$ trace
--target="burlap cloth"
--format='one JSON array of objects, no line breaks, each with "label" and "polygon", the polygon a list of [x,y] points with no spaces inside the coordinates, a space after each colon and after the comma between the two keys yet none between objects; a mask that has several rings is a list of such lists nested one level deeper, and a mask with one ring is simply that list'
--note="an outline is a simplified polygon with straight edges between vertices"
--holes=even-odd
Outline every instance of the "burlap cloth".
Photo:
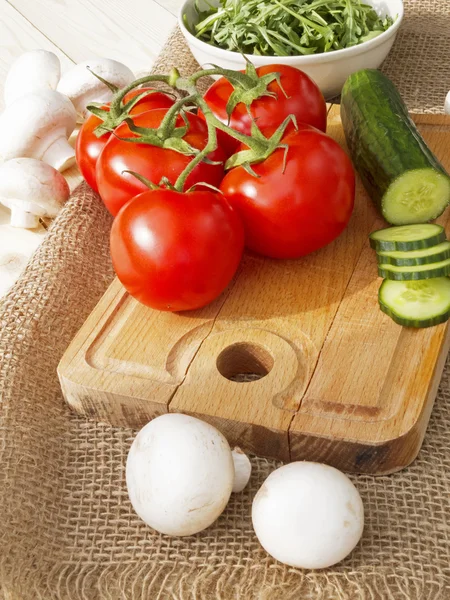
[{"label": "burlap cloth", "polygon": [[[63,402],[56,374],[57,364],[66,347],[113,277],[108,251],[109,217],[96,197],[83,185],[67,204],[21,278],[2,303],[0,315],[0,396],[2,401],[0,418],[0,589],[5,600],[68,599],[97,600],[234,599],[287,600],[450,599],[450,364],[446,368],[422,451],[414,464],[403,472],[379,478],[366,476],[354,477],[366,508],[366,525],[362,542],[349,558],[334,568],[316,572],[295,570],[275,562],[259,547],[250,522],[251,499],[264,479],[276,466],[276,462],[254,458],[251,485],[243,494],[234,495],[222,518],[208,530],[191,538],[171,539],[154,533],[137,518],[128,502],[123,469],[133,432],[98,424],[73,415]],[[384,69],[400,87],[411,109],[441,113],[446,91],[450,88],[450,1],[410,0],[406,2],[407,19]],[[174,33],[157,65],[164,72],[170,64],[181,65],[186,73],[195,66],[178,33]]]}]

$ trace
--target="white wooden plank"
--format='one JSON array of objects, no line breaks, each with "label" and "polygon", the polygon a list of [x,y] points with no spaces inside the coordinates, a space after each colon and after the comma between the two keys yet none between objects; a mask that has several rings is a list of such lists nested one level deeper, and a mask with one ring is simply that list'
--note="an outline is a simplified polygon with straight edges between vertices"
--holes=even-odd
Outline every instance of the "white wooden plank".
[{"label": "white wooden plank", "polygon": [[134,70],[141,72],[150,68],[176,22],[175,16],[153,0],[9,0],[14,7],[65,52],[76,63],[96,55],[105,56],[121,61]]},{"label": "white wooden plank", "polygon": [[0,109],[3,109],[3,91],[4,81],[8,70],[13,61],[26,51],[39,48],[54,52],[60,58],[63,69],[67,70],[73,63],[66,55],[45,36],[34,27],[16,10],[12,6],[3,0],[0,5]]},{"label": "white wooden plank", "polygon": [[179,11],[185,0],[156,0],[157,3],[170,12],[175,16],[178,16]]}]

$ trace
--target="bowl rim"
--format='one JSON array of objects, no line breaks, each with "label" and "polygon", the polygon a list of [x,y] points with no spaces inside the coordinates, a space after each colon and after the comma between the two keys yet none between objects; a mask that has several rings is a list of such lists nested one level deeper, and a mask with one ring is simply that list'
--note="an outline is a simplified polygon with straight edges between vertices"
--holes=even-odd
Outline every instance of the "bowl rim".
[{"label": "bowl rim", "polygon": [[[297,65],[301,63],[307,65],[318,63],[333,62],[342,58],[348,58],[352,56],[363,54],[381,45],[390,38],[396,34],[402,22],[404,15],[404,7],[403,0],[399,0],[399,9],[395,23],[380,35],[359,45],[330,52],[310,55],[278,56],[263,56],[252,54],[245,54],[246,57],[254,60],[255,64],[270,64],[280,62],[287,64]],[[194,0],[185,0],[178,12],[178,24],[185,38],[189,43],[201,50],[208,49],[208,53],[236,62],[242,62],[242,55],[238,52],[222,49],[207,43],[199,39],[190,32],[185,26],[183,20],[183,15],[187,6],[193,4]]]}]

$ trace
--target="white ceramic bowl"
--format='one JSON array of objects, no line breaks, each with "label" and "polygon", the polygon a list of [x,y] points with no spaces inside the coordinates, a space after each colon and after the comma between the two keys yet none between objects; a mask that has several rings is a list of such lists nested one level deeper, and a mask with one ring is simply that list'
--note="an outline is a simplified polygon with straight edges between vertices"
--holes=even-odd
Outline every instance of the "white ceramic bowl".
[{"label": "white ceramic bowl", "polygon": [[[282,57],[264,57],[248,54],[248,58],[257,66],[278,63],[291,65],[307,73],[319,86],[322,92],[327,99],[339,94],[345,81],[350,74],[364,68],[378,68],[388,54],[394,42],[403,18],[403,0],[365,0],[381,15],[397,16],[395,23],[386,31],[375,38],[354,47],[315,55]],[[179,15],[179,26],[196,60],[203,66],[213,63],[225,68],[236,69],[243,69],[245,65],[243,57],[238,53],[217,48],[198,39],[188,31],[183,22],[183,15],[186,14],[188,24],[191,28],[198,18],[194,6],[194,0],[186,0],[182,6]],[[200,7],[205,6],[204,0],[200,0]],[[218,0],[213,0],[213,4],[218,4]]]}]

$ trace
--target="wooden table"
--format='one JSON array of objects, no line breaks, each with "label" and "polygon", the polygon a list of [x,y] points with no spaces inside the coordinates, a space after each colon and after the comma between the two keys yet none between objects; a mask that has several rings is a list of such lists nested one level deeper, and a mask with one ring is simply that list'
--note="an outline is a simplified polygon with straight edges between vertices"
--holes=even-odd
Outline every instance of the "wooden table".
[{"label": "wooden table", "polygon": [[[10,65],[21,53],[32,49],[41,48],[55,52],[60,58],[63,72],[73,64],[95,56],[104,56],[124,62],[137,73],[149,70],[176,23],[176,14],[183,0],[0,0],[0,109],[3,109],[3,83]],[[4,295],[20,274],[28,259],[45,236],[45,228],[30,231],[18,230],[9,226],[9,211],[0,205],[0,298]],[[72,188],[77,182],[77,176],[73,171],[69,179]]]}]

